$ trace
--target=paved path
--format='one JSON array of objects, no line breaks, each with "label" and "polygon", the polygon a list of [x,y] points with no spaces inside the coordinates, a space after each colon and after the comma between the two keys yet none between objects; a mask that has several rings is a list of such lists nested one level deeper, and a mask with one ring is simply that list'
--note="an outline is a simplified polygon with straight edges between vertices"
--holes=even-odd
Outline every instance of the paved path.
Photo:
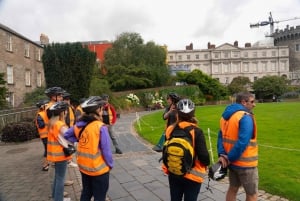
[{"label": "paved path", "polygon": [[[151,150],[152,146],[141,140],[132,128],[132,122],[137,118],[135,113],[129,114],[122,114],[114,128],[120,147],[125,154],[119,155],[114,155],[115,165],[110,174],[110,186],[108,194],[108,200],[115,201],[166,201],[170,200],[167,176],[164,176],[160,168],[161,164],[157,163],[161,155]],[[38,139],[19,144],[0,144],[0,201],[49,201],[51,171],[47,172],[41,171],[42,155],[43,149],[41,140]],[[201,186],[201,191],[198,197],[198,201],[220,201],[225,200],[225,193],[228,187],[226,180],[219,182],[210,181],[212,192],[206,190],[208,179]],[[80,174],[77,168],[68,167],[67,175],[67,179],[75,181],[72,186],[66,186],[65,189],[69,194],[67,201],[79,201],[81,190],[81,181]],[[268,200],[279,201],[285,200],[284,199],[261,192],[260,192],[260,201]],[[241,190],[238,196],[238,200],[245,200],[245,194]],[[139,115],[147,114],[147,112],[143,112]]]}]

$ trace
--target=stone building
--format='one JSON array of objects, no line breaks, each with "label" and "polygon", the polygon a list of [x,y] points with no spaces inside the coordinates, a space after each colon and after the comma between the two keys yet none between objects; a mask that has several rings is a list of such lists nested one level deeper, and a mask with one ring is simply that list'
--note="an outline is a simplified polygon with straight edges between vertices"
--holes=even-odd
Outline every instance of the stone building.
[{"label": "stone building", "polygon": [[[6,86],[8,89],[8,93],[6,98],[9,103],[12,107],[17,107],[22,106],[24,99],[25,93],[29,93],[33,91],[38,87],[41,87],[45,85],[44,71],[42,62],[43,46],[40,42],[34,42],[13,30],[9,28],[2,24],[0,24],[0,73],[4,73],[4,78],[6,82]],[[42,34],[40,39],[44,44],[50,41],[46,36]]]},{"label": "stone building", "polygon": [[197,69],[218,80],[223,84],[229,84],[235,77],[240,76],[248,77],[252,82],[264,76],[269,75],[285,76],[285,77],[289,78],[289,50],[287,46],[267,46],[261,47],[257,46],[253,46],[249,43],[246,43],[244,47],[239,47],[236,40],[233,45],[226,43],[216,47],[215,45],[208,43],[207,49],[194,50],[192,44],[186,47],[186,50],[180,50],[168,51],[168,65],[170,66],[171,70],[177,66],[183,66],[188,67],[190,71]]},{"label": "stone building", "polygon": [[289,52],[290,58],[289,56],[290,69],[291,79],[293,82],[293,84],[300,84],[300,26],[292,27],[287,26],[284,30],[278,30],[278,29],[273,33],[274,41],[275,46],[280,46],[284,45],[289,47]]}]

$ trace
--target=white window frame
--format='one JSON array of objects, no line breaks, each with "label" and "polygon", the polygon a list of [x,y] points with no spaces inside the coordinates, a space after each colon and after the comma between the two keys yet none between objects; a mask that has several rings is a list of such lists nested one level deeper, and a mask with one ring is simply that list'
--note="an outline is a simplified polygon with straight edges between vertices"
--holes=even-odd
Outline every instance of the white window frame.
[{"label": "white window frame", "polygon": [[14,84],[14,74],[13,70],[14,70],[12,65],[7,65],[7,84]]},{"label": "white window frame", "polygon": [[300,52],[300,44],[295,44],[295,50],[296,52]]},{"label": "white window frame", "polygon": [[24,47],[24,56],[28,58],[30,57],[30,47],[29,43],[25,42]]},{"label": "white window frame", "polygon": [[42,73],[41,72],[37,72],[37,87],[41,87],[42,85]]},{"label": "white window frame", "polygon": [[274,61],[272,62],[271,63],[271,69],[272,71],[276,71],[276,62]]},{"label": "white window frame", "polygon": [[25,73],[25,86],[31,86],[31,71],[30,70],[26,70]]},{"label": "white window frame", "polygon": [[8,33],[7,32],[7,37],[6,50],[12,52],[13,48],[12,47],[12,35]]},{"label": "white window frame", "polygon": [[36,51],[36,59],[37,61],[41,61],[41,49],[37,48]]}]

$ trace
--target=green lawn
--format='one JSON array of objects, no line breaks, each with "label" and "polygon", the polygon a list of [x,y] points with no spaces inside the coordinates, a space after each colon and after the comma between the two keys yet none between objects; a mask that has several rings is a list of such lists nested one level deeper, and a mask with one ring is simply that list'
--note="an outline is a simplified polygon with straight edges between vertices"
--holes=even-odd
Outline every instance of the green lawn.
[{"label": "green lawn", "polygon": [[[257,122],[259,150],[259,188],[267,192],[284,197],[292,201],[299,200],[300,196],[300,164],[300,133],[299,129],[300,115],[300,102],[289,102],[287,103],[282,102],[278,103],[257,103],[254,111]],[[215,161],[217,157],[216,144],[217,134],[219,127],[219,119],[226,105],[218,105],[216,106],[201,106],[196,108],[196,116],[199,122],[199,125],[203,130],[206,136],[208,149],[209,147],[208,129],[210,134],[214,159]],[[153,144],[156,144],[164,128],[164,122],[162,119],[163,110],[161,110],[142,117],[135,126],[138,133],[145,139]]]}]

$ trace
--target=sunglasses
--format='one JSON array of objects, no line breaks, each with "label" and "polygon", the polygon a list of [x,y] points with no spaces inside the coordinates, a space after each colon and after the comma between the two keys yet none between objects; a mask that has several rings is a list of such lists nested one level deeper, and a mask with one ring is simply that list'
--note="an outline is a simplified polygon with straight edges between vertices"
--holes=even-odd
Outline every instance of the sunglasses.
[{"label": "sunglasses", "polygon": [[247,101],[245,102],[250,102],[251,104],[255,103],[255,100],[251,100],[253,101]]}]

